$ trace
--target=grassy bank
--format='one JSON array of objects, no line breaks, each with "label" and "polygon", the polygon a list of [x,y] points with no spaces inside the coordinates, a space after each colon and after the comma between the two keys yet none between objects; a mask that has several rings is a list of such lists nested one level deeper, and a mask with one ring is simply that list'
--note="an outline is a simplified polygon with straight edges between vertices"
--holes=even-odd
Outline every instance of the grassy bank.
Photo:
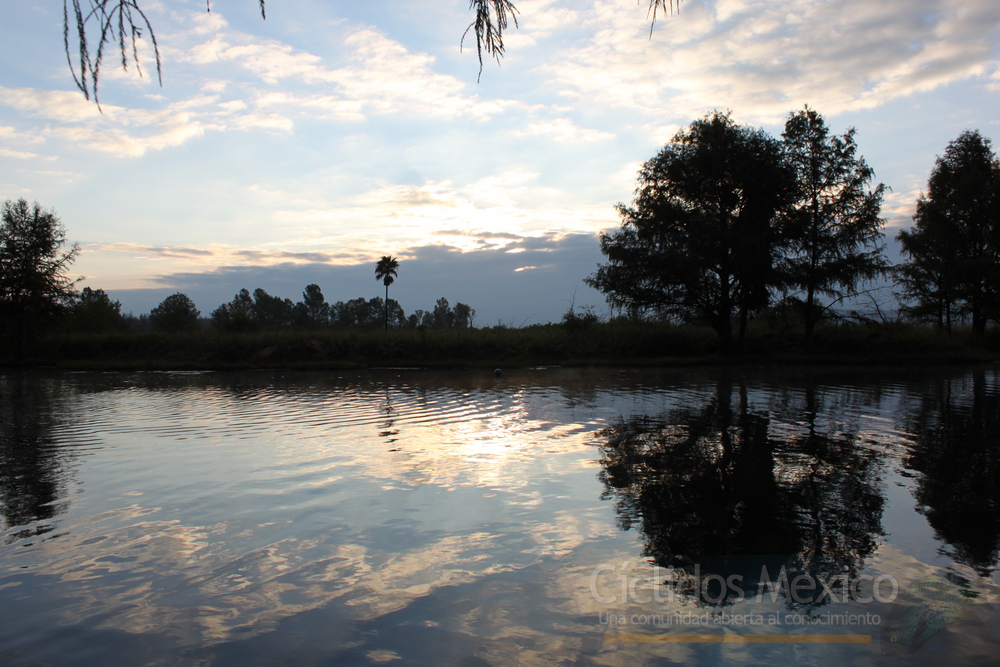
[{"label": "grassy bank", "polygon": [[52,335],[36,342],[22,362],[9,357],[0,360],[4,365],[41,365],[80,369],[232,369],[277,367],[292,368],[354,368],[384,366],[453,367],[559,365],[669,365],[767,363],[908,363],[990,361],[1000,359],[1000,332],[990,331],[984,341],[975,340],[968,331],[957,331],[950,337],[925,328],[901,324],[879,325],[831,325],[819,328],[812,342],[805,341],[800,331],[753,328],[741,347],[724,350],[710,328],[615,321],[573,329],[559,324],[519,328],[500,327],[458,330],[345,330],[230,333],[207,331],[182,334],[139,332]]}]

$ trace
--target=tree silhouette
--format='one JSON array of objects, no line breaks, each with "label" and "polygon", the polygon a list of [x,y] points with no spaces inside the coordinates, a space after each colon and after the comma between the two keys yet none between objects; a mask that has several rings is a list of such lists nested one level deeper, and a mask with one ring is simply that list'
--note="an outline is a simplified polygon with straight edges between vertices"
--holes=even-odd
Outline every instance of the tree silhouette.
[{"label": "tree silhouette", "polygon": [[253,309],[254,314],[261,327],[270,330],[282,329],[292,324],[294,310],[294,303],[289,299],[270,295],[262,288],[257,288],[253,293],[254,302]]},{"label": "tree silhouette", "polygon": [[74,298],[69,310],[72,326],[75,331],[94,332],[106,332],[127,329],[128,325],[126,320],[121,313],[121,303],[117,300],[112,301],[110,297],[101,289],[93,290],[89,287],[84,287],[82,291]]},{"label": "tree silhouette", "polygon": [[70,280],[66,274],[79,253],[79,247],[75,244],[66,251],[60,250],[66,242],[65,228],[53,211],[44,209],[36,202],[30,205],[23,199],[5,201],[0,208],[0,321],[4,336],[12,336],[17,357],[21,357],[28,340],[35,337],[73,295],[76,281]]},{"label": "tree silhouette", "polygon": [[385,286],[386,290],[385,313],[385,329],[388,330],[388,318],[389,312],[388,287],[394,282],[394,278],[398,276],[397,270],[399,266],[399,262],[394,258],[390,256],[383,256],[376,265],[375,272],[376,280],[381,280]]},{"label": "tree silhouette", "polygon": [[156,329],[174,333],[192,331],[198,328],[198,320],[200,313],[193,302],[187,295],[178,292],[165,298],[161,303],[150,312],[150,324]]},{"label": "tree silhouette", "polygon": [[248,331],[256,329],[259,325],[254,308],[254,302],[248,290],[244,287],[235,295],[233,300],[226,304],[221,305],[211,313],[212,324],[220,329],[232,331]]},{"label": "tree silhouette", "polygon": [[929,178],[927,194],[918,200],[914,228],[899,234],[902,250],[911,260],[898,269],[905,296],[917,300],[917,314],[937,313],[938,324],[950,326],[954,307],[957,315],[971,314],[973,331],[981,338],[989,319],[997,319],[1000,309],[1000,165],[989,140],[976,131],[965,131],[947,146],[944,156],[939,156]]},{"label": "tree silhouette", "polygon": [[873,279],[883,274],[888,264],[883,255],[880,209],[885,187],[881,182],[873,189],[867,188],[875,174],[857,152],[853,128],[841,136],[831,136],[821,116],[807,106],[804,110],[790,114],[782,136],[786,159],[793,170],[797,189],[797,200],[790,212],[786,231],[791,243],[785,258],[788,286],[805,290],[805,300],[798,302],[804,317],[806,337],[811,338],[815,325],[821,320],[826,309],[818,300],[819,295],[838,299],[855,292],[859,281]]},{"label": "tree silhouette", "polygon": [[331,312],[331,307],[326,301],[320,287],[316,284],[309,284],[303,292],[303,300],[295,305],[294,314],[296,322],[300,327],[313,329],[326,327],[330,324]]},{"label": "tree silhouette", "polygon": [[620,231],[601,235],[601,249],[610,262],[584,281],[604,293],[611,306],[631,310],[652,310],[687,321],[705,319],[727,345],[732,339],[732,318],[739,315],[739,339],[743,339],[749,315],[769,304],[769,290],[780,281],[775,265],[782,241],[776,215],[792,199],[792,180],[783,161],[780,143],[762,131],[734,123],[729,115],[716,111],[681,131],[640,170],[634,205],[617,207],[623,220]]}]

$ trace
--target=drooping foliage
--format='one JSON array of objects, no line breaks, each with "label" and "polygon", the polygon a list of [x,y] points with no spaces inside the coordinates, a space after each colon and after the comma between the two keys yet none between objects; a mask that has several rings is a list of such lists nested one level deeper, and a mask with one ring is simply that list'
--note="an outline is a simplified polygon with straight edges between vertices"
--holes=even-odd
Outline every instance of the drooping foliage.
[{"label": "drooping foliage", "polygon": [[[151,23],[137,0],[64,0],[63,32],[65,54],[75,83],[88,100],[92,97],[97,101],[99,74],[105,57],[110,50],[126,71],[131,61],[141,75],[139,56],[139,41],[146,32],[152,44],[158,80],[162,86],[162,64],[159,46]],[[470,0],[469,8],[475,16],[459,42],[463,47],[465,38],[471,30],[475,36],[480,76],[483,68],[484,55],[499,62],[505,54],[504,35],[512,21],[517,28],[517,9],[511,0]],[[680,0],[649,0],[648,13],[651,23],[651,32],[659,11],[672,13],[680,8]],[[266,19],[265,0],[258,0],[262,18]],[[211,12],[211,0],[206,0],[206,10]]]}]

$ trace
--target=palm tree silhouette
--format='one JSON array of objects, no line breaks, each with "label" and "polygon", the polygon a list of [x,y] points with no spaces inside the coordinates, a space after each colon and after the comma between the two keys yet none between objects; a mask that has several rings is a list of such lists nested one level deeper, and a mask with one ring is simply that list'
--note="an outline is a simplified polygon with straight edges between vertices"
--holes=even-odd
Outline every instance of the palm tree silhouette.
[{"label": "palm tree silhouette", "polygon": [[377,265],[375,271],[376,280],[381,280],[386,288],[385,311],[385,329],[388,330],[388,309],[389,305],[388,298],[388,288],[394,281],[394,277],[398,276],[397,270],[399,266],[399,262],[394,258],[390,256],[382,256]]}]

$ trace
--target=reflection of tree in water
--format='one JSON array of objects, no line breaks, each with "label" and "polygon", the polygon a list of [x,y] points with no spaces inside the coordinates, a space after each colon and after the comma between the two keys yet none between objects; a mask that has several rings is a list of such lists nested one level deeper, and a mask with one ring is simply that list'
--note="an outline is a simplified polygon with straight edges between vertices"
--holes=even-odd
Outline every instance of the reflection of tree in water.
[{"label": "reflection of tree in water", "polygon": [[939,539],[948,544],[941,552],[958,562],[970,566],[983,576],[989,576],[1000,560],[1000,389],[981,371],[956,378],[942,379],[932,385],[932,389],[921,397],[919,409],[915,410],[908,426],[915,442],[904,462],[909,469],[919,472],[915,494],[919,511],[925,515]]},{"label": "reflection of tree in water", "polygon": [[[853,434],[828,435],[819,425],[824,418],[814,388],[806,388],[804,405],[782,410],[786,424],[769,434],[770,418],[751,411],[746,387],[726,378],[718,382],[715,396],[699,408],[674,410],[661,420],[642,416],[601,431],[604,439],[601,478],[606,486],[606,497],[615,497],[620,527],[625,531],[638,524],[646,544],[643,554],[661,566],[684,570],[689,576],[742,575],[741,585],[748,596],[756,595],[764,566],[771,582],[783,566],[790,580],[801,573],[826,580],[845,575],[852,580],[866,556],[873,553],[882,534],[881,519],[884,501],[879,485],[880,462],[872,450],[856,446]],[[817,592],[802,607],[812,607],[831,601]],[[719,589],[702,596],[703,601],[719,597]],[[729,589],[730,602],[739,593]],[[734,390],[739,397],[733,406]]]},{"label": "reflection of tree in water", "polygon": [[0,513],[4,531],[20,526],[27,526],[22,530],[14,531],[6,535],[6,543],[34,535],[40,535],[51,531],[55,526],[45,522],[65,510],[65,503],[54,502],[61,497],[60,488],[63,475],[63,466],[51,441],[50,426],[53,411],[54,389],[50,383],[20,373],[0,375]]},{"label": "reflection of tree in water", "polygon": [[[399,428],[394,426],[398,413],[392,403],[392,398],[387,386],[385,389],[385,401],[381,407],[381,410],[386,418],[380,425],[381,430],[378,437],[386,438],[389,444],[395,443],[399,434]],[[398,449],[393,449],[392,451],[398,451]]]}]

